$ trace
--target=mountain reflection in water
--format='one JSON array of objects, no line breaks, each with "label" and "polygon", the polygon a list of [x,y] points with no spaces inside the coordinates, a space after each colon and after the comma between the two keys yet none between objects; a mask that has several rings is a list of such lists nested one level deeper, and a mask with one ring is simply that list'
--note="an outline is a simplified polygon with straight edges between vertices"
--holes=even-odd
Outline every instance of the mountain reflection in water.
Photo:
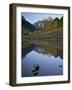
[{"label": "mountain reflection in water", "polygon": [[33,44],[28,46],[30,47],[28,48],[24,51],[22,53],[22,66],[21,64],[22,68],[21,71],[22,69],[22,75],[21,73],[22,77],[40,76],[44,76],[59,75],[63,75],[63,50],[56,48],[52,48],[51,46],[45,45],[35,45]]}]

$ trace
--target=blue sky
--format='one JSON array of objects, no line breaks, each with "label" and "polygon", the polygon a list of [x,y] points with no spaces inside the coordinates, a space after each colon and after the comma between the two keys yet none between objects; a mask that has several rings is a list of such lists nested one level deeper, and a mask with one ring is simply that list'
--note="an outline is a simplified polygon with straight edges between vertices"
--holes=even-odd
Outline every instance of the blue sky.
[{"label": "blue sky", "polygon": [[60,18],[64,15],[60,14],[56,14],[46,13],[32,13],[26,12],[22,12],[21,15],[24,16],[25,19],[29,22],[33,24],[33,23],[43,19],[44,18],[52,17],[54,20],[56,17]]}]

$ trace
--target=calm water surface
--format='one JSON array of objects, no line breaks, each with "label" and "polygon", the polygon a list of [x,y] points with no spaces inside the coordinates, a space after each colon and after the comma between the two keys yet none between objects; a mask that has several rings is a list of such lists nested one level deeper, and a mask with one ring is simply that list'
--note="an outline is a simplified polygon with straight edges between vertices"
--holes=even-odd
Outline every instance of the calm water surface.
[{"label": "calm water surface", "polygon": [[[22,67],[21,71],[22,69],[22,77],[26,77],[37,76],[44,76],[59,75],[63,75],[63,58],[61,56],[57,55],[54,54],[56,53],[51,53],[49,49],[49,52],[46,52],[44,48],[39,46],[36,46],[34,47],[29,51],[26,53],[22,59],[22,65],[21,65]],[[38,68],[37,70],[35,69]],[[56,51],[58,51],[57,49]]]}]

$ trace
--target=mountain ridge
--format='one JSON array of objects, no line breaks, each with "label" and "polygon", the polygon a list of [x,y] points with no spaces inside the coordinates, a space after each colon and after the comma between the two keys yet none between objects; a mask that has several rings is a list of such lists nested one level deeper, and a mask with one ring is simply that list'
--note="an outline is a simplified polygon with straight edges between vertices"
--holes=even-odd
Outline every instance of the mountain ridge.
[{"label": "mountain ridge", "polygon": [[58,28],[63,26],[63,15],[60,19],[56,17],[55,19],[51,18],[52,17],[44,18],[43,19],[36,22],[32,24],[29,22],[22,16],[22,28],[24,32],[27,32],[38,31],[38,30],[41,31],[39,30],[46,31]]}]

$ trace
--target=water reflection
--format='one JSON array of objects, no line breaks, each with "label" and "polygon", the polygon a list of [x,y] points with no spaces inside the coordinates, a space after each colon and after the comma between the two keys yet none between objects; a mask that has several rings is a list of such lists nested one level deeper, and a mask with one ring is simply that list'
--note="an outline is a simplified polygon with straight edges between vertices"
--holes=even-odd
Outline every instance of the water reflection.
[{"label": "water reflection", "polygon": [[38,64],[34,64],[36,65],[33,65],[33,69],[32,72],[34,76],[38,74],[40,66]]},{"label": "water reflection", "polygon": [[41,76],[56,75],[63,75],[63,54],[62,56],[63,53],[61,49],[55,48],[48,45],[38,45],[33,44],[29,45],[29,47],[25,50],[27,51],[23,51],[26,49],[23,50],[22,55],[22,66],[21,64],[22,68],[21,71],[22,69],[22,77],[26,77],[37,76]]}]

